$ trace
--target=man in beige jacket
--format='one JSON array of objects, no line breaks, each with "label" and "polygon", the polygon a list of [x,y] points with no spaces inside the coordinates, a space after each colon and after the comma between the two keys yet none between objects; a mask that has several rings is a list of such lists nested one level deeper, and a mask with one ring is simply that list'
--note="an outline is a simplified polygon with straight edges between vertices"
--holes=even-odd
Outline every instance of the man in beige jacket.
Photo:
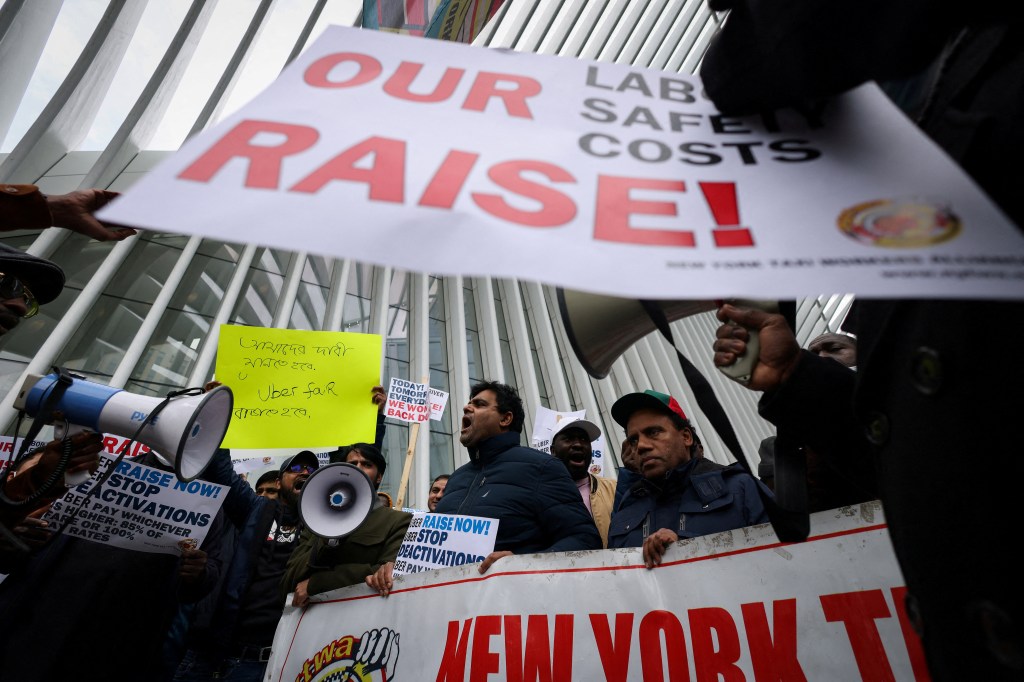
[{"label": "man in beige jacket", "polygon": [[616,484],[614,480],[597,476],[589,471],[593,457],[592,444],[601,434],[599,427],[585,419],[560,421],[553,435],[550,448],[552,455],[561,460],[578,487],[585,506],[592,516],[601,536],[603,547],[607,548],[610,519],[613,508]]}]

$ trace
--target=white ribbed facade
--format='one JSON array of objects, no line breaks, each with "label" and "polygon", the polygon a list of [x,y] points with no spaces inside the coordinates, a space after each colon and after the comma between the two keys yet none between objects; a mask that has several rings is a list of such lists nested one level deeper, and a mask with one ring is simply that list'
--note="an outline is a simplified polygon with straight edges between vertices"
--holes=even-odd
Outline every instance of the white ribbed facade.
[{"label": "white ribbed facade", "polygon": [[[150,231],[114,245],[94,242],[63,230],[0,233],[3,241],[56,261],[69,278],[62,296],[0,340],[0,407],[6,416],[23,375],[60,365],[100,382],[151,395],[212,378],[218,326],[225,323],[377,333],[385,337],[383,385],[395,376],[416,381],[429,375],[431,385],[452,393],[445,419],[421,430],[407,504],[423,507],[430,478],[465,462],[466,453],[454,437],[470,384],[483,378],[515,384],[527,405],[526,433],[531,432],[535,405],[561,410],[581,409],[603,426],[615,461],[623,434],[610,418],[609,407],[621,394],[650,387],[674,394],[695,420],[712,459],[728,461],[726,451],[692,401],[673,352],[656,334],[643,339],[619,359],[606,380],[591,379],[573,356],[562,327],[553,290],[540,284],[488,278],[437,277],[319,256],[314,250],[291,252]],[[7,136],[0,159],[0,181],[38,184],[47,194],[97,186],[123,191],[189,135],[210,125],[234,107],[244,86],[263,85],[329,21],[355,23],[354,3],[329,0],[6,0],[0,7],[0,137]],[[719,20],[701,0],[509,0],[478,41],[482,45],[627,63],[681,73],[694,73]],[[756,396],[720,377],[711,364],[710,346],[718,322],[709,314],[673,323],[678,345],[711,379],[753,464],[758,443],[772,428],[756,416]],[[850,297],[833,296],[800,301],[797,332],[801,342],[839,325],[850,304]],[[396,495],[409,432],[405,424],[391,424],[385,445],[390,467],[382,488]],[[47,79],[47,62],[69,30],[82,41],[59,80]],[[143,79],[123,77],[122,67],[144,68]],[[167,129],[180,130],[173,145],[160,142]],[[73,22],[83,11],[95,25]]]}]

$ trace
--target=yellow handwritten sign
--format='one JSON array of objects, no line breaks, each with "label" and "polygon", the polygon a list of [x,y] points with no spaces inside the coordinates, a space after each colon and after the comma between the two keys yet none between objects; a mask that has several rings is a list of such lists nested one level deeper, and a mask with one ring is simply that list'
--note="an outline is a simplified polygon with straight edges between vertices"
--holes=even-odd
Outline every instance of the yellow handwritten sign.
[{"label": "yellow handwritten sign", "polygon": [[234,394],[234,413],[222,447],[242,449],[285,448],[323,448],[374,440],[377,408],[370,400],[372,386],[379,384],[383,340],[379,335],[338,332],[292,330],[231,325],[221,325],[216,368],[216,379],[231,388]]}]

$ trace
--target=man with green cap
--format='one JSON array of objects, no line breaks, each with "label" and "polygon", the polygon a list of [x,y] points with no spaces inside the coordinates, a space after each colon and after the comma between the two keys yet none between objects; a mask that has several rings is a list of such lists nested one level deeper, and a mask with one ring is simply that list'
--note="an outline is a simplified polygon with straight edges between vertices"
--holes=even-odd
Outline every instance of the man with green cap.
[{"label": "man with green cap", "polygon": [[673,396],[651,390],[622,396],[612,407],[612,415],[616,422],[625,428],[628,441],[635,448],[642,479],[630,488],[612,517],[608,544],[610,548],[643,547],[643,556],[647,569],[659,565],[668,547],[679,540],[768,522],[768,517],[760,498],[756,480],[737,465],[724,466],[704,458],[698,435]]}]

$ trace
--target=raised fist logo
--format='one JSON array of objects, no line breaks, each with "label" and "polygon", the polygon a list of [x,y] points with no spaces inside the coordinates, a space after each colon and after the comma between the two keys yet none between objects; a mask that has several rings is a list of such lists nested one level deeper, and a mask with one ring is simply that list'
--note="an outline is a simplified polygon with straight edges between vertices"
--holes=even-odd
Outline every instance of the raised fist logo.
[{"label": "raised fist logo", "polygon": [[389,682],[394,679],[399,651],[399,633],[387,628],[380,628],[365,632],[359,641],[359,645],[352,666],[343,672],[340,682]]}]

